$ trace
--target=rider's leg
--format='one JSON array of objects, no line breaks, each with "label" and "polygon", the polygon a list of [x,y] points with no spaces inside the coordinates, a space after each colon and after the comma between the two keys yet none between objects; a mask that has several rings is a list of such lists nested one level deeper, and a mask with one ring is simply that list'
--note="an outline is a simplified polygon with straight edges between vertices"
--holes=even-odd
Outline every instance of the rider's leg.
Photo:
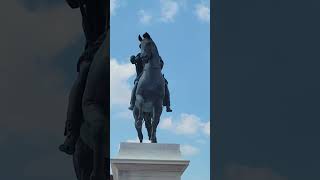
[{"label": "rider's leg", "polygon": [[73,85],[69,95],[69,101],[67,113],[67,118],[65,126],[65,131],[64,135],[66,136],[65,142],[59,147],[60,150],[68,154],[73,154],[75,149],[75,145],[77,140],[79,136],[80,127],[83,120],[81,103],[82,105],[82,98],[85,86],[86,80],[90,65],[90,62],[86,61],[82,61],[79,65],[79,71],[78,76],[76,80]]},{"label": "rider's leg", "polygon": [[170,92],[169,94],[168,84],[166,80],[165,87],[165,93],[163,105],[166,106],[166,111],[168,112],[172,112],[172,109],[170,107]]},{"label": "rider's leg", "polygon": [[130,107],[127,109],[132,110],[133,110],[136,98],[135,93],[136,93],[137,85],[138,84],[136,80],[134,86],[134,87],[131,93]]}]

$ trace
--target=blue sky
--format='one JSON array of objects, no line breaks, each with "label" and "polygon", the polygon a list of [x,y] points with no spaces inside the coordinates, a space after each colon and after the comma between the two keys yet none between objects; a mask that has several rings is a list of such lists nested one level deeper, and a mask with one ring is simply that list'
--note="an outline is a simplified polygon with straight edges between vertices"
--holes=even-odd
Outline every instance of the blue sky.
[{"label": "blue sky", "polygon": [[160,55],[164,61],[164,67],[163,72],[169,83],[169,88],[171,95],[172,113],[163,112],[161,120],[158,128],[158,143],[176,143],[181,144],[181,148],[184,158],[190,160],[190,164],[183,176],[183,180],[197,180],[195,179],[209,180],[210,176],[210,90],[210,46],[209,1],[183,0],[176,1],[172,0],[156,0],[152,1],[142,0],[137,1],[121,0],[111,0],[111,70],[111,157],[114,157],[118,152],[118,147],[120,142],[133,142],[137,141],[136,132],[134,126],[132,113],[128,109],[133,81],[135,77],[135,67],[129,61],[130,55],[136,55],[139,51],[137,36],[145,32],[149,33],[157,45]]}]

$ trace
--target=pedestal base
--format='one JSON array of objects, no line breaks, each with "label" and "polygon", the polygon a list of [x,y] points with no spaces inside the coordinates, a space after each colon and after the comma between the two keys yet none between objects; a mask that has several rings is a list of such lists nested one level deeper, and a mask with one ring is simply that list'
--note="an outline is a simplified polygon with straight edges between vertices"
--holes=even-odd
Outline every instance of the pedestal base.
[{"label": "pedestal base", "polygon": [[180,180],[183,173],[189,164],[189,160],[184,160],[181,158],[180,145],[176,144],[161,144],[139,143],[121,143],[119,153],[116,158],[111,159],[111,164],[113,175],[114,180]]}]

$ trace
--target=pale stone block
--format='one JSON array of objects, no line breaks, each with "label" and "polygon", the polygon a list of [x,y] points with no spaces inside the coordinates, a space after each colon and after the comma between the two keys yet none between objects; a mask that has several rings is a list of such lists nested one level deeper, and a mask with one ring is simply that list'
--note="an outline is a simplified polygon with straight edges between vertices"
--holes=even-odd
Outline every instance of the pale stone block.
[{"label": "pale stone block", "polygon": [[121,143],[119,153],[115,158],[111,159],[111,164],[113,175],[114,180],[180,180],[183,173],[188,166],[190,161],[182,159],[179,144],[168,144],[146,143]]}]

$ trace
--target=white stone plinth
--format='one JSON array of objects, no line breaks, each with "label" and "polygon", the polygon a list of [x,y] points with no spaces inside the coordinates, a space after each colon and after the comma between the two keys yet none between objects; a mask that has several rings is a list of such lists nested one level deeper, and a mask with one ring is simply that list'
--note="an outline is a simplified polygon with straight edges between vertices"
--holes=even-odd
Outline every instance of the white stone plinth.
[{"label": "white stone plinth", "polygon": [[189,160],[183,160],[181,156],[180,148],[180,144],[165,144],[143,143],[121,143],[119,153],[115,158],[111,159],[111,166],[114,180],[180,180],[183,173],[189,164]]}]

